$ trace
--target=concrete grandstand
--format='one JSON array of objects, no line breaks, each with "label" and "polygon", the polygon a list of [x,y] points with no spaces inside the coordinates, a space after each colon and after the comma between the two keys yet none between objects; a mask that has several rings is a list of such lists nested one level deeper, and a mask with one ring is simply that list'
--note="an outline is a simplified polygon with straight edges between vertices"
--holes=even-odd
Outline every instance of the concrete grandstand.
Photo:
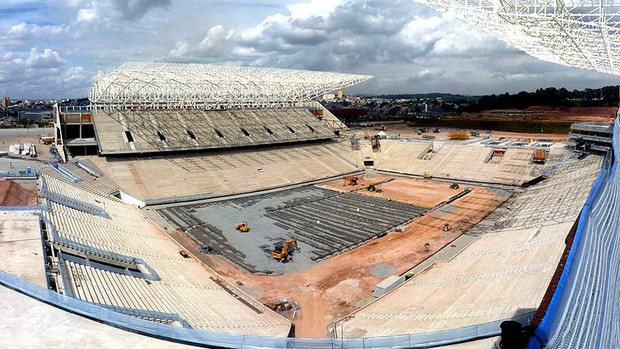
[{"label": "concrete grandstand", "polygon": [[[0,219],[2,230],[0,292],[19,303],[20,299],[9,288],[67,311],[67,322],[80,323],[73,313],[136,333],[184,344],[238,348],[245,347],[432,347],[499,335],[500,322],[511,319],[527,324],[541,301],[564,250],[564,240],[576,220],[604,158],[573,153],[561,144],[551,142],[472,139],[468,141],[427,141],[408,135],[384,140],[378,152],[361,132],[348,129],[313,99],[327,92],[361,82],[368,76],[269,69],[135,63],[126,65],[94,82],[89,98],[99,156],[74,156],[64,163],[52,163],[38,174],[38,206],[7,209]],[[298,238],[301,249],[288,264],[275,262],[270,253],[275,241]],[[396,280],[400,286],[376,300],[370,292],[385,279]],[[289,312],[272,305],[284,298],[300,304]],[[252,229],[244,234],[235,230],[234,224],[246,219]],[[546,152],[545,164],[532,161],[536,149]],[[40,319],[51,324],[64,313],[51,312]],[[356,176],[358,184],[343,185],[344,175]],[[125,336],[128,346],[139,340],[132,336]],[[362,138],[359,150],[351,141]],[[17,313],[11,321],[24,321]],[[50,346],[42,340],[34,346]]]}]

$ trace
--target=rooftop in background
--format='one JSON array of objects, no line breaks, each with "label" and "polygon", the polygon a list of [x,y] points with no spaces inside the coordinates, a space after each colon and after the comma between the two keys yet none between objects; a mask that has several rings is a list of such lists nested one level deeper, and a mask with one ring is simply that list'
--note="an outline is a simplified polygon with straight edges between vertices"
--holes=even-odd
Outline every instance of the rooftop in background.
[{"label": "rooftop in background", "polygon": [[598,152],[605,152],[611,149],[613,133],[613,124],[603,124],[581,123],[575,123],[571,125],[569,135],[571,137],[567,143],[570,147],[574,147],[579,150],[583,149]]},{"label": "rooftop in background", "polygon": [[581,123],[575,123],[571,125],[571,130],[576,130],[594,132],[606,134],[611,135],[613,132],[613,124],[601,124]]}]

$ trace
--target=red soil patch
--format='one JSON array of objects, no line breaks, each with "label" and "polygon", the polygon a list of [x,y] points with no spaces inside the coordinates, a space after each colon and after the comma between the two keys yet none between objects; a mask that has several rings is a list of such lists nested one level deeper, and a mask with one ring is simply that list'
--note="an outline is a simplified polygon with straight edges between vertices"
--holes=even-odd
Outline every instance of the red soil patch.
[{"label": "red soil patch", "polygon": [[27,190],[11,180],[6,180],[4,181],[0,181],[0,206],[35,206],[37,203],[37,196],[36,192]]},{"label": "red soil patch", "polygon": [[377,177],[367,178],[361,174],[357,176],[357,185],[344,185],[344,176],[340,179],[328,182],[322,183],[315,186],[319,187],[324,188],[336,191],[343,192],[349,192],[361,189],[366,187],[371,184],[377,184],[384,181],[389,179],[391,177],[381,175],[375,176]]},{"label": "red soil patch", "polygon": [[527,111],[552,111],[568,113],[575,114],[582,114],[596,116],[601,116],[614,117],[618,107],[571,107],[559,106],[555,107],[545,106],[532,106],[525,109]]},{"label": "red soil patch", "polygon": [[[574,122],[609,123],[615,118],[618,107],[561,107],[534,106],[521,110],[485,110],[480,113],[481,117],[485,119],[501,120],[504,119],[530,121],[549,121]],[[500,115],[503,111],[517,113],[504,116]]]},{"label": "red soil patch", "polygon": [[[504,137],[516,140],[527,140],[550,139],[556,141],[562,141],[569,138],[568,134],[528,133],[524,133],[501,131],[495,130],[491,132],[482,132],[479,134],[483,137],[488,135],[494,138]],[[395,124],[389,126],[388,133],[392,135],[398,134],[404,137],[420,137],[417,133],[417,127],[410,127],[405,124]],[[448,139],[450,131],[455,129],[442,127],[439,133],[429,133],[428,135],[436,136],[436,140],[444,140]],[[586,122],[582,120],[574,122]],[[611,122],[611,118],[610,120],[604,122]],[[559,121],[566,121],[564,120],[556,120]]]},{"label": "red soil patch", "polygon": [[381,190],[381,192],[373,192],[365,190],[358,191],[359,193],[372,196],[406,203],[422,207],[431,208],[457,194],[466,188],[473,189],[473,186],[460,186],[459,190],[450,189],[451,183],[407,178],[396,178],[392,181],[377,185],[376,188]]}]

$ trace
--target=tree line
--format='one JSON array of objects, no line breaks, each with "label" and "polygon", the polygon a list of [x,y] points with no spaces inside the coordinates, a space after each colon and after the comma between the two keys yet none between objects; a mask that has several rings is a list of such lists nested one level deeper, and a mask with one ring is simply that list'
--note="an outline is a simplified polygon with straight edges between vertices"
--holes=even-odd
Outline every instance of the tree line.
[{"label": "tree line", "polygon": [[619,86],[607,86],[597,89],[587,88],[583,90],[576,90],[570,91],[565,88],[558,89],[554,87],[540,88],[533,92],[527,92],[523,91],[515,94],[506,93],[497,95],[493,94],[480,97],[479,101],[470,106],[471,110],[506,109],[523,109],[532,106],[553,106],[576,107],[617,106],[619,102]]}]

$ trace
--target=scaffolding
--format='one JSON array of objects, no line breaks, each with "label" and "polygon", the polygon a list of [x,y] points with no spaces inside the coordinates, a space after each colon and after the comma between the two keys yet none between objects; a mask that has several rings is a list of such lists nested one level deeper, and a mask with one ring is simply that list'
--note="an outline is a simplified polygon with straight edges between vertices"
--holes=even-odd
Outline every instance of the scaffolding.
[{"label": "scaffolding", "polygon": [[358,84],[371,78],[371,76],[285,69],[250,67],[220,66],[197,64],[155,63],[125,63],[120,68],[96,80],[89,91],[89,98],[92,109],[125,110],[160,109],[201,109],[216,110],[246,108],[272,108],[300,106],[329,92]]}]

